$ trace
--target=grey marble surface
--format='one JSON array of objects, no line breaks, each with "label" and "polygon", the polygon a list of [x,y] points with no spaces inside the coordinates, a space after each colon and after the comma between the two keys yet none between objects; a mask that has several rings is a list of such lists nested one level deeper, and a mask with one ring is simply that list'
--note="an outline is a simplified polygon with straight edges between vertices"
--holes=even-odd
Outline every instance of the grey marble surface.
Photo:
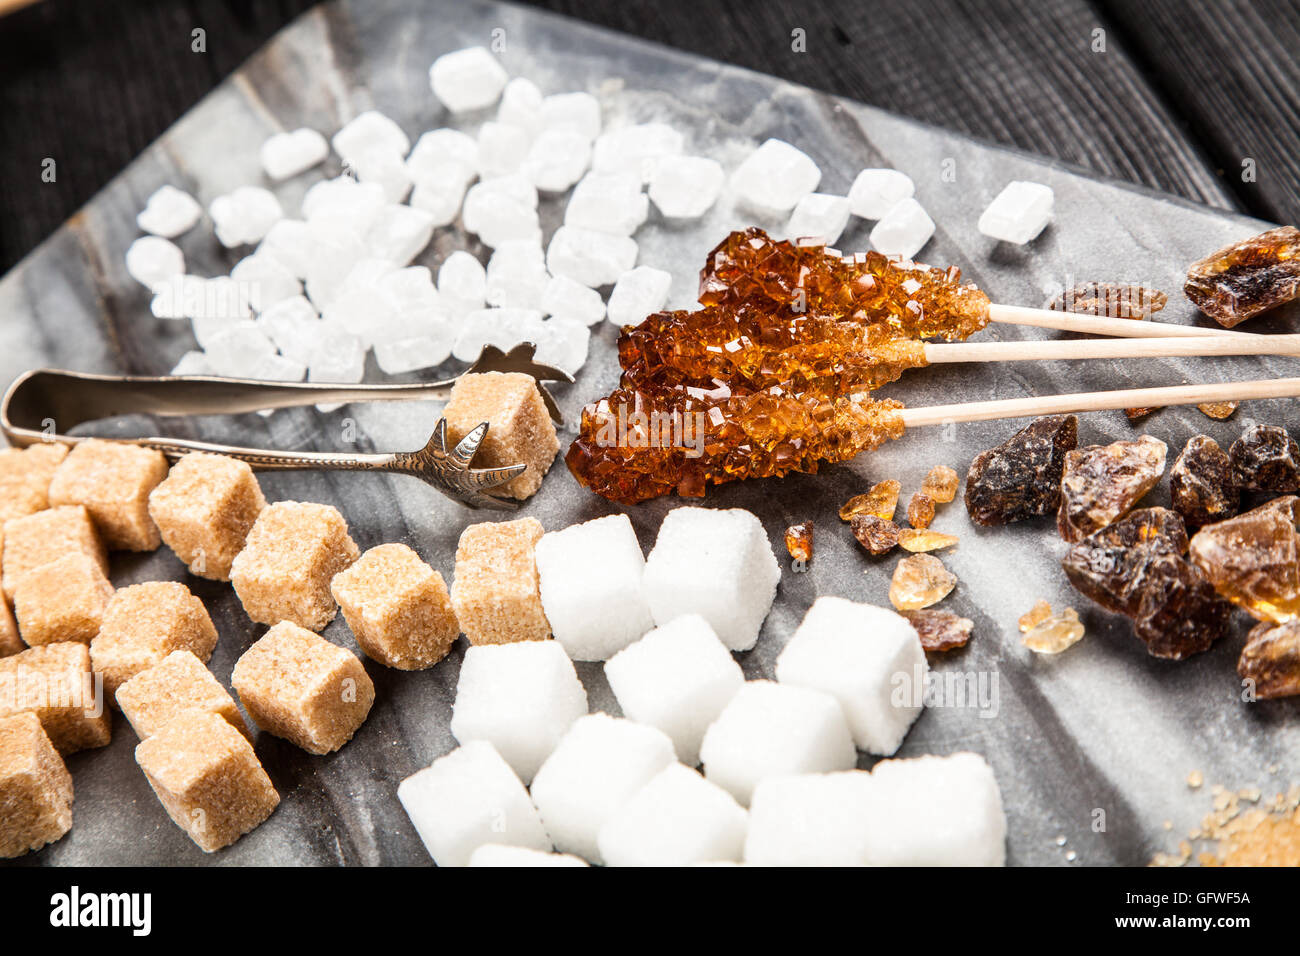
[{"label": "grey marble surface", "polygon": [[[137,233],[133,217],[156,187],[173,182],[206,202],[240,184],[263,182],[256,148],[270,132],[308,124],[329,133],[363,109],[378,108],[396,119],[411,137],[449,121],[427,86],[427,66],[441,52],[504,37],[503,63],[550,93],[584,88],[602,99],[607,126],[653,119],[669,121],[686,133],[688,151],[716,156],[730,170],[758,139],[779,135],[810,153],[823,169],[822,191],[843,193],[863,166],[889,165],[908,172],[939,228],[921,258],[958,265],[998,302],[1039,305],[1047,293],[1080,280],[1140,282],[1171,292],[1166,321],[1202,322],[1178,291],[1185,265],[1215,247],[1261,230],[1261,223],[1114,184],[811,91],[536,12],[498,5],[356,0],[325,5],[298,20],[163,136],[78,215],[0,282],[0,381],[40,365],[104,372],[164,373],[194,343],[187,325],[152,318],[146,293],[124,273],[123,254]],[[992,762],[1007,806],[1009,862],[1026,864],[1142,864],[1194,826],[1209,808],[1209,795],[1184,785],[1190,770],[1231,787],[1282,790],[1300,771],[1300,708],[1293,702],[1242,704],[1234,664],[1246,626],[1208,653],[1179,664],[1150,659],[1124,622],[1073,594],[1058,566],[1064,547],[1047,520],[991,530],[974,528],[957,502],[942,509],[934,525],[963,539],[944,559],[961,581],[943,605],[976,621],[970,646],[934,660],[935,673],[973,680],[990,694],[984,704],[928,708],[911,731],[899,756],[975,750]],[[74,828],[62,841],[20,862],[34,864],[421,864],[429,861],[395,796],[397,782],[455,746],[448,727],[463,641],[446,661],[423,673],[397,672],[366,661],[377,688],[377,705],[355,739],[335,755],[314,757],[263,733],[256,749],[284,801],[267,823],[223,852],[205,856],[166,816],[132,759],[135,736],[119,715],[112,745],[70,757],[77,793]],[[896,558],[868,559],[835,516],[840,502],[884,477],[898,477],[909,496],[931,465],[945,462],[963,473],[972,457],[1019,426],[1003,422],[922,429],[868,456],[813,476],[730,485],[710,493],[709,504],[750,508],[761,517],[785,566],[781,529],[811,517],[818,527],[816,557],[807,573],[786,572],[757,648],[739,656],[748,677],[771,676],[775,658],[811,602],[823,593],[883,604]],[[1292,375],[1294,362],[1279,358],[1029,364],[921,369],[886,391],[911,406],[1093,389]],[[450,578],[455,542],[472,515],[410,478],[311,473],[263,475],[268,498],[324,501],[340,507],[361,547],[404,540]],[[294,449],[400,450],[424,444],[438,407],[416,402],[148,424],[149,431]],[[210,665],[224,682],[240,653],[265,629],[249,623],[228,585],[193,579],[166,549],[149,555],[114,554],[114,583],[182,579],[204,599],[222,636]],[[690,307],[703,255],[729,230],[750,223],[725,200],[699,223],[676,227],[653,215],[639,233],[640,261],[674,272],[671,307]],[[1084,416],[1080,441],[1101,443],[1146,431],[1168,442],[1173,455],[1198,431],[1229,443],[1249,420],[1300,426],[1293,402],[1251,402],[1228,422],[1212,422],[1194,409],[1165,409],[1134,428],[1117,412]],[[980,211],[1008,180],[1047,182],[1057,193],[1054,225],[1026,248],[996,243],[974,229]],[[1080,608],[1089,636],[1060,658],[1034,658],[1019,645],[1016,618],[1041,597]],[[552,529],[612,511],[558,465],[523,511]],[[571,436],[579,408],[617,380],[614,329],[604,324],[593,338],[591,360],[574,385],[558,391]],[[219,246],[206,220],[179,240],[192,273],[224,274],[239,256]],[[441,230],[417,261],[434,268],[455,248],[487,253],[455,227]],[[626,509],[648,550],[665,511],[680,502],[661,500]],[[580,664],[593,708],[618,712],[599,665]],[[314,180],[338,172],[333,157],[325,166],[274,188],[290,210]],[[854,219],[839,246],[865,249],[869,224]],[[1257,332],[1291,328],[1297,312],[1287,309],[1252,326]],[[987,340],[1041,337],[1040,332],[1000,326],[980,334]],[[562,202],[542,203],[547,234],[562,216]],[[356,649],[341,617],[325,636]],[[1164,483],[1148,500],[1167,503]]]}]

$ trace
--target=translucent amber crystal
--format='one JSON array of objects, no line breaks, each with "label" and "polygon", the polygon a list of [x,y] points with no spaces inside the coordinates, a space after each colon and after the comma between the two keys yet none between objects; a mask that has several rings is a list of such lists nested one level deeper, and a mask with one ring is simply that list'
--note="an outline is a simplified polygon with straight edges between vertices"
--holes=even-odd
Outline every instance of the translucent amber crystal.
[{"label": "translucent amber crystal", "polygon": [[1191,540],[1190,558],[1204,573],[1217,592],[1261,621],[1283,623],[1300,617],[1300,537],[1296,533],[1297,517],[1300,512],[1300,498],[1286,495],[1241,515],[1202,527]]},{"label": "translucent amber crystal", "polygon": [[1037,419],[1000,445],[982,452],[972,461],[966,480],[965,504],[972,520],[982,526],[1001,525],[1055,512],[1061,501],[1061,480],[1067,453],[1077,445],[1077,418],[1073,416],[1048,416]]},{"label": "translucent amber crystal", "polygon": [[1258,625],[1252,630],[1239,658],[1238,673],[1244,679],[1253,680],[1255,696],[1264,699],[1300,695],[1300,621],[1293,620],[1277,626],[1266,623]]},{"label": "translucent amber crystal", "polygon": [[1061,501],[1058,513],[1058,531],[1065,541],[1076,542],[1128,512],[1158,481],[1164,471],[1167,449],[1164,442],[1150,436],[1143,436],[1136,441],[1120,441],[1104,446],[1089,446],[1066,453],[1061,485]]},{"label": "translucent amber crystal", "polygon": [[1213,439],[1206,435],[1197,435],[1190,439],[1170,469],[1170,491],[1172,507],[1181,515],[1187,527],[1193,531],[1205,525],[1232,517],[1238,513],[1240,496],[1230,458]]},{"label": "translucent amber crystal", "polygon": [[903,528],[899,532],[898,545],[904,549],[914,553],[927,552],[950,547],[956,545],[959,539],[955,536],[928,529]]},{"label": "translucent amber crystal", "polygon": [[785,530],[784,539],[787,550],[792,559],[806,563],[811,561],[813,556],[813,523],[812,520],[790,526]]},{"label": "translucent amber crystal", "polygon": [[891,520],[883,519],[873,514],[855,514],[850,519],[850,528],[857,541],[872,555],[879,556],[887,553],[899,544],[900,528]]},{"label": "translucent amber crystal", "polygon": [[1283,226],[1240,241],[1217,251],[1190,266],[1184,288],[1186,296],[1205,313],[1225,327],[1233,327],[1257,314],[1300,297],[1300,231],[1291,226]]},{"label": "translucent amber crystal", "polygon": [[1300,447],[1284,427],[1272,425],[1252,425],[1228,449],[1237,485],[1243,490],[1279,493],[1300,492]]},{"label": "translucent amber crystal", "polygon": [[919,609],[902,612],[916,629],[924,650],[928,652],[941,652],[963,646],[969,641],[973,628],[973,621],[948,611],[929,609]]},{"label": "translucent amber crystal", "polygon": [[1239,402],[1233,401],[1228,402],[1202,403],[1197,405],[1197,408],[1208,417],[1217,420],[1225,420],[1231,417],[1235,412],[1239,406]]},{"label": "translucent amber crystal", "polygon": [[1151,508],[1134,511],[1075,544],[1061,561],[1067,577],[1076,589],[1108,610],[1133,617],[1137,616],[1144,593],[1162,579],[1171,576],[1168,567],[1181,561],[1188,547],[1188,538],[1180,515],[1168,509]]},{"label": "translucent amber crystal", "polygon": [[1039,599],[1032,608],[1018,619],[1018,627],[1022,633],[1027,632],[1048,619],[1053,615],[1051,605],[1046,599]]},{"label": "translucent amber crystal", "polygon": [[915,610],[929,607],[945,598],[955,587],[958,579],[933,554],[912,554],[900,560],[892,577],[889,598],[894,607],[900,610]]},{"label": "translucent amber crystal", "polygon": [[913,495],[908,504],[907,513],[909,524],[915,529],[925,529],[929,527],[933,520],[935,513],[935,503],[933,498],[923,492],[918,492]]},{"label": "translucent amber crystal", "polygon": [[948,466],[936,465],[929,472],[923,482],[921,491],[938,503],[948,503],[954,500],[959,486],[959,477],[956,471]]},{"label": "translucent amber crystal", "polygon": [[1049,613],[1047,617],[1041,620],[1025,631],[1022,641],[1025,647],[1036,653],[1043,654],[1057,654],[1074,645],[1084,636],[1085,629],[1074,608],[1066,608],[1059,614]]},{"label": "translucent amber crystal", "polygon": [[901,487],[901,483],[894,479],[886,479],[873,486],[867,493],[853,497],[841,507],[839,514],[842,520],[849,520],[856,515],[873,515],[883,520],[892,522],[896,511]]},{"label": "translucent amber crystal", "polygon": [[1051,300],[1048,304],[1049,309],[1105,317],[1143,320],[1166,306],[1168,297],[1164,292],[1136,285],[1125,285],[1090,282],[1077,285]]}]

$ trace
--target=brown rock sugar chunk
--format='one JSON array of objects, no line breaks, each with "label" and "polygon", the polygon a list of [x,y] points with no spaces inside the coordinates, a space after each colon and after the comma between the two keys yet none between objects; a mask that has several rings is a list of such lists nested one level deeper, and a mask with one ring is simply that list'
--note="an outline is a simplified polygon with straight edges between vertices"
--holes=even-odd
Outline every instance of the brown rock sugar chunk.
[{"label": "brown rock sugar chunk", "polygon": [[148,495],[167,475],[167,462],[161,452],[141,446],[89,439],[77,444],[55,471],[48,490],[50,505],[81,505],[87,509],[106,546],[112,550],[150,551],[157,548],[161,542],[159,531],[148,511]]},{"label": "brown rock sugar chunk", "polygon": [[1093,315],[1102,317],[1144,320],[1165,307],[1168,297],[1164,292],[1138,285],[1128,285],[1093,282],[1077,284],[1048,302],[1047,307],[1053,310]]},{"label": "brown rock sugar chunk", "polygon": [[0,524],[11,519],[33,514],[49,507],[48,490],[51,479],[57,467],[67,455],[68,447],[60,443],[48,442],[33,445],[23,449],[11,448],[0,450]]},{"label": "brown rock sugar chunk", "polygon": [[534,549],[543,532],[542,525],[533,517],[507,522],[485,522],[468,526],[459,538],[451,596],[460,626],[471,644],[496,644],[549,638],[551,631],[541,603]]},{"label": "brown rock sugar chunk", "polygon": [[1068,452],[1061,481],[1061,499],[1057,521],[1060,537],[1069,542],[1077,542],[1125,514],[1156,485],[1165,469],[1167,447],[1164,442],[1150,436],[1143,436],[1133,441],[1120,441],[1105,446],[1095,445]]},{"label": "brown rock sugar chunk", "polygon": [[255,474],[245,462],[224,456],[192,452],[181,458],[149,496],[149,512],[159,529],[162,539],[196,576],[217,580],[229,580],[231,564],[244,545],[249,532],[266,503]]},{"label": "brown rock sugar chunk", "polygon": [[285,739],[311,753],[319,755],[336,751],[351,739],[367,718],[374,700],[374,685],[355,654],[291,622],[285,621],[273,627],[238,659],[232,674],[232,684],[249,716],[262,730]]},{"label": "brown rock sugar chunk", "polygon": [[88,648],[82,643],[60,642],[31,648],[0,660],[0,718],[19,713],[34,713],[55,747],[63,756],[85,749],[106,746],[111,740],[111,717],[106,703],[95,682]]},{"label": "brown rock sugar chunk", "polygon": [[174,718],[156,733],[143,740],[135,749],[135,758],[170,818],[205,852],[212,852],[231,844],[263,822],[279,804],[279,796],[257,758],[249,741],[223,718],[210,712],[192,711]]},{"label": "brown rock sugar chunk", "polygon": [[471,467],[486,468],[525,464],[527,471],[490,492],[524,500],[538,490],[560,447],[555,429],[533,378],[527,374],[490,372],[463,375],[457,381],[442,415],[446,419],[449,442],[458,442],[481,423],[488,422],[489,428]]},{"label": "brown rock sugar chunk", "polygon": [[964,646],[969,640],[974,626],[973,621],[951,612],[929,608],[902,612],[916,630],[920,639],[923,649],[929,652],[941,652]]},{"label": "brown rock sugar chunk", "polygon": [[271,625],[288,620],[311,630],[322,630],[335,616],[338,610],[329,586],[334,576],[352,564],[359,556],[359,549],[349,534],[345,520],[336,508],[321,504],[285,501],[268,505],[258,517],[248,535],[244,549],[237,556],[231,566],[231,581],[249,617],[256,622]]},{"label": "brown rock sugar chunk", "polygon": [[1073,416],[1048,416],[1036,420],[1003,443],[976,456],[969,469],[964,500],[972,521],[983,526],[999,525],[1057,512],[1061,498],[1061,481],[1066,455],[1077,446],[1077,419]]},{"label": "brown rock sugar chunk", "polygon": [[58,840],[72,827],[74,793],[72,777],[35,714],[21,713],[0,718],[0,858],[14,858]]},{"label": "brown rock sugar chunk", "polygon": [[98,634],[106,608],[115,590],[96,561],[82,553],[76,551],[27,572],[19,579],[14,600],[14,614],[23,640],[31,646],[62,641],[76,641],[87,644]]},{"label": "brown rock sugar chunk", "polygon": [[1286,495],[1236,517],[1204,526],[1190,541],[1190,558],[1205,574],[1221,596],[1243,608],[1258,620],[1280,624],[1300,615],[1300,537],[1296,530],[1300,499]]},{"label": "brown rock sugar chunk", "polygon": [[857,541],[871,554],[877,556],[884,555],[898,545],[900,536],[900,528],[891,520],[885,520],[873,514],[856,514],[850,520],[850,528]]},{"label": "brown rock sugar chunk", "polygon": [[910,499],[907,510],[908,521],[912,528],[920,530],[929,528],[935,516],[935,500],[923,492],[917,492]]},{"label": "brown rock sugar chunk", "polygon": [[82,553],[94,560],[107,575],[108,567],[104,546],[87,510],[81,506],[58,507],[6,522],[4,526],[3,585],[6,596],[12,601],[19,580],[24,573],[70,553]]},{"label": "brown rock sugar chunk", "polygon": [[1300,447],[1283,427],[1270,425],[1256,425],[1247,429],[1230,447],[1229,453],[1237,485],[1243,490],[1287,494],[1300,491]]},{"label": "brown rock sugar chunk", "polygon": [[1258,314],[1300,297],[1300,231],[1292,226],[1282,226],[1229,245],[1192,264],[1189,268],[1184,288],[1185,295],[1203,312],[1225,327],[1231,328]]},{"label": "brown rock sugar chunk", "polygon": [[249,731],[231,695],[194,654],[187,650],[177,650],[169,654],[159,663],[137,674],[118,688],[116,696],[117,703],[139,737],[143,739],[153,735],[178,716],[193,712],[211,713],[221,717],[247,737]]},{"label": "brown rock sugar chunk", "polygon": [[445,657],[461,631],[443,578],[406,545],[394,543],[377,546],[364,553],[356,563],[333,578],[331,589],[359,645],[368,656],[388,666],[404,670],[416,670],[430,667]]},{"label": "brown rock sugar chunk", "polygon": [[1173,509],[1181,515],[1188,529],[1194,531],[1205,525],[1235,516],[1239,511],[1240,493],[1230,458],[1213,439],[1205,435],[1197,435],[1190,439],[1170,469],[1170,492]]},{"label": "brown rock sugar chunk", "polygon": [[1300,695],[1300,620],[1293,620],[1276,626],[1268,623],[1259,624],[1252,630],[1239,658],[1238,673],[1243,680],[1253,680],[1256,698],[1269,699]]}]

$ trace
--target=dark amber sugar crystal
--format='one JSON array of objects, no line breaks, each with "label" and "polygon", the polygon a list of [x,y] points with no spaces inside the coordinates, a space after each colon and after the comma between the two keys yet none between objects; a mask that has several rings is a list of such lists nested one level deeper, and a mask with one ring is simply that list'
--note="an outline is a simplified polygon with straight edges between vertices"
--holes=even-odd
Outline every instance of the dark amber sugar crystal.
[{"label": "dark amber sugar crystal", "polygon": [[1104,446],[1090,446],[1067,452],[1061,483],[1061,501],[1058,513],[1058,531],[1063,539],[1070,542],[1078,541],[1128,512],[1158,481],[1164,471],[1167,449],[1164,442],[1148,435],[1133,441],[1120,441]]},{"label": "dark amber sugar crystal", "polygon": [[1164,292],[1140,286],[1090,282],[1077,285],[1048,302],[1048,309],[1106,317],[1142,320],[1165,307],[1168,297]]},{"label": "dark amber sugar crystal", "polygon": [[1233,607],[1217,595],[1200,569],[1184,560],[1159,565],[1164,574],[1144,592],[1134,623],[1134,634],[1145,643],[1149,654],[1159,658],[1179,660],[1207,650],[1217,641],[1228,634]]},{"label": "dark amber sugar crystal", "polygon": [[1269,502],[1247,513],[1203,527],[1191,540],[1190,559],[1203,570],[1219,594],[1242,607],[1258,620],[1280,623],[1300,617],[1300,537],[1296,533],[1297,518],[1300,514],[1300,497],[1286,496]]},{"label": "dark amber sugar crystal", "polygon": [[1249,428],[1230,447],[1229,454],[1238,486],[1243,490],[1281,493],[1300,492],[1300,448],[1283,427],[1270,425],[1256,425]]},{"label": "dark amber sugar crystal", "polygon": [[1182,517],[1187,527],[1194,531],[1205,525],[1232,517],[1238,513],[1240,496],[1229,457],[1210,436],[1198,435],[1190,439],[1170,470],[1170,490],[1172,506]]},{"label": "dark amber sugar crystal", "polygon": [[1073,416],[1048,416],[1036,420],[1003,443],[976,456],[969,469],[965,494],[965,504],[973,521],[984,526],[1000,525],[1055,512],[1060,504],[1060,487],[1066,453],[1077,446],[1077,419]]},{"label": "dark amber sugar crystal", "polygon": [[1196,406],[1206,416],[1216,420],[1225,420],[1231,417],[1236,411],[1240,403],[1235,401],[1228,402],[1201,403]]},{"label": "dark amber sugar crystal", "polygon": [[928,529],[935,516],[935,500],[923,492],[917,492],[910,499],[907,510],[908,521],[912,528],[919,529]]},{"label": "dark amber sugar crystal", "polygon": [[1257,698],[1266,699],[1300,695],[1300,621],[1292,621],[1276,626],[1266,623],[1258,625],[1252,630],[1239,658],[1238,673],[1244,680],[1248,679],[1254,681],[1254,693]]},{"label": "dark amber sugar crystal", "polygon": [[964,646],[970,638],[973,627],[973,621],[948,611],[926,608],[901,612],[910,621],[917,632],[924,650],[930,652],[940,652]]},{"label": "dark amber sugar crystal", "polygon": [[899,544],[900,528],[891,520],[881,518],[873,514],[864,514],[853,515],[850,520],[850,528],[858,542],[872,555],[879,556],[887,553]]},{"label": "dark amber sugar crystal", "polygon": [[784,539],[787,550],[793,560],[806,563],[812,561],[814,545],[813,533],[815,524],[811,520],[790,526],[785,530]]},{"label": "dark amber sugar crystal", "polygon": [[1186,296],[1205,313],[1224,326],[1231,328],[1255,315],[1300,297],[1300,231],[1291,226],[1283,226],[1233,244],[1217,251],[1190,266],[1184,288]]},{"label": "dark amber sugar crystal", "polygon": [[840,508],[839,515],[842,520],[850,520],[854,515],[867,514],[892,522],[897,506],[901,485],[896,479],[886,479],[876,484],[867,492],[853,497]]}]

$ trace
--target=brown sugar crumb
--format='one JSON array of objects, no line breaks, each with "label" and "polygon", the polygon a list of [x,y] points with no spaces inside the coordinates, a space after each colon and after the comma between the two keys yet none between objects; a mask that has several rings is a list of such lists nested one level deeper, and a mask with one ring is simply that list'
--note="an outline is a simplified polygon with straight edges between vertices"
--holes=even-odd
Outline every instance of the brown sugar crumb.
[{"label": "brown sugar crumb", "polygon": [[1187,786],[1192,789],[1198,789],[1203,786],[1204,782],[1203,774],[1198,770],[1192,770],[1189,774],[1186,780]]},{"label": "brown sugar crumb", "polygon": [[878,556],[888,553],[899,543],[900,529],[893,521],[884,519],[872,514],[855,514],[850,520],[850,525],[853,535],[863,548],[873,555]]},{"label": "brown sugar crumb", "polygon": [[933,520],[935,513],[935,500],[923,492],[918,492],[913,495],[908,504],[907,513],[909,524],[916,529],[928,529]]},{"label": "brown sugar crumb", "polygon": [[938,503],[948,503],[954,500],[959,487],[960,480],[956,470],[944,465],[936,465],[929,472],[923,482],[921,492],[927,495]]},{"label": "brown sugar crumb", "polygon": [[[1194,857],[1201,867],[1272,866],[1300,867],[1300,784],[1265,801],[1258,787],[1246,787],[1235,792],[1216,784],[1212,789],[1213,808],[1187,840],[1180,842],[1178,855],[1157,854],[1151,865],[1185,865]],[[1199,850],[1192,846],[1192,841],[1203,845]]]},{"label": "brown sugar crumb", "polygon": [[839,514],[842,520],[849,521],[856,515],[871,515],[886,521],[893,521],[901,489],[901,483],[894,479],[887,479],[876,484],[866,493],[852,498],[841,507]]}]

